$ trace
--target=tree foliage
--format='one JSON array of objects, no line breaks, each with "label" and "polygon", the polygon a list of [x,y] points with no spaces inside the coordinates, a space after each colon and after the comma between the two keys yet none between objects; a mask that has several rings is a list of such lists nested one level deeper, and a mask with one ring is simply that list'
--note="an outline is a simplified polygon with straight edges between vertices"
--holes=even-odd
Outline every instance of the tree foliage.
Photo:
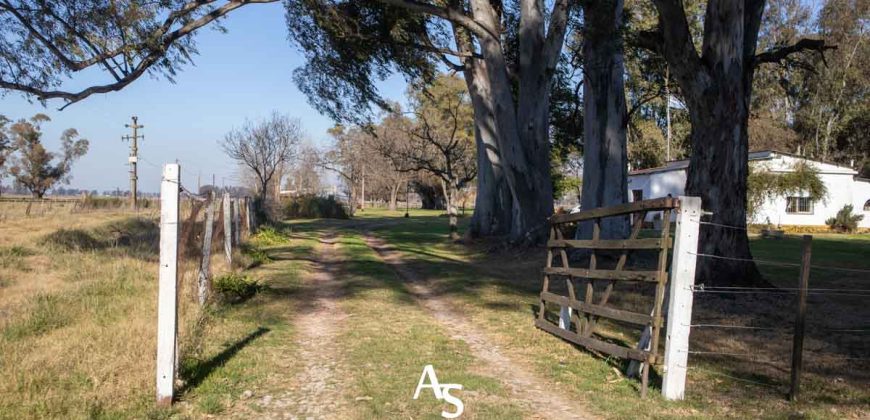
[{"label": "tree foliage", "polygon": [[[28,120],[21,119],[10,126],[5,134],[0,136],[11,140],[11,146],[14,151],[9,172],[17,184],[22,186],[32,193],[34,197],[42,198],[46,191],[58,183],[68,183],[71,178],[71,171],[73,162],[88,152],[89,140],[79,138],[78,132],[73,128],[66,129],[61,135],[61,153],[49,152],[42,143],[42,134],[41,127],[43,123],[50,121],[49,117],[43,114],[36,114]],[[7,120],[0,116],[0,121]]]}]

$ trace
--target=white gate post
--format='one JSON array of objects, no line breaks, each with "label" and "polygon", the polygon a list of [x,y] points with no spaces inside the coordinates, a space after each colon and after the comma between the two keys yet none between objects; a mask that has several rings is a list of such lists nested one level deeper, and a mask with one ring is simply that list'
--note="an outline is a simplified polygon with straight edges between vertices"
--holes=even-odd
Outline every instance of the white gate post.
[{"label": "white gate post", "polygon": [[161,406],[170,406],[173,401],[176,359],[177,309],[177,283],[178,249],[180,170],[179,164],[165,164],[163,170],[160,210],[161,214],[160,231],[159,279],[158,308],[157,360],[156,369],[157,404]]},{"label": "white gate post", "polygon": [[232,215],[231,202],[229,193],[225,192],[223,196],[223,204],[224,244],[224,248],[227,262],[231,269],[232,266],[232,237],[233,233],[232,230]]},{"label": "white gate post", "polygon": [[666,400],[684,400],[689,344],[689,339],[693,298],[693,289],[695,275],[701,212],[701,199],[697,197],[689,197],[681,196],[679,211],[677,217],[670,278],[668,313],[664,359],[662,393]]}]

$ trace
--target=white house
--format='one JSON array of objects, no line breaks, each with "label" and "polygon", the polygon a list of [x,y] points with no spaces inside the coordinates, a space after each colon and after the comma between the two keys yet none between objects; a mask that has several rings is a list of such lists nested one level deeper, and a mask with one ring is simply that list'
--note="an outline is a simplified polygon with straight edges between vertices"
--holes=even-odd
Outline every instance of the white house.
[{"label": "white house", "polygon": [[[833,217],[845,204],[852,204],[855,213],[864,214],[864,219],[860,222],[859,227],[870,227],[870,179],[859,178],[857,172],[850,168],[822,162],[810,160],[795,155],[772,151],[763,151],[749,153],[750,165],[756,169],[783,172],[791,171],[796,161],[807,160],[818,170],[828,192],[826,199],[815,203],[801,194],[769,200],[761,208],[752,223],[764,223],[768,221],[775,225],[796,225],[823,226],[828,218]],[[683,195],[687,176],[688,160],[670,161],[662,167],[631,171],[628,180],[630,201],[668,196],[675,196]]]}]

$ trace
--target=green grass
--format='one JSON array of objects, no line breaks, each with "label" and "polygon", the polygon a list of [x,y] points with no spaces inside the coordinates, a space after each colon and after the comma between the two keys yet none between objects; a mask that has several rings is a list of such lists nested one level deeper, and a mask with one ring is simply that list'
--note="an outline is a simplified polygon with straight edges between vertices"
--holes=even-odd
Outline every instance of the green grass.
[{"label": "green grass", "polygon": [[[585,399],[597,413],[607,418],[734,417],[790,418],[796,416],[827,418],[866,414],[870,405],[870,392],[854,382],[845,383],[834,374],[806,374],[803,383],[805,401],[795,404],[785,401],[783,392],[788,373],[771,376],[767,371],[753,372],[726,359],[692,359],[686,402],[668,402],[662,399],[657,388],[651,389],[650,398],[641,401],[638,396],[638,382],[622,377],[616,370],[625,366],[621,361],[600,359],[534,328],[532,310],[536,305],[541,285],[540,270],[544,263],[543,253],[535,251],[511,251],[489,255],[482,251],[483,247],[468,247],[447,242],[447,222],[435,212],[417,212],[408,220],[386,211],[368,210],[360,219],[407,256],[406,261],[433,283],[511,354],[534,364],[540,373]],[[870,269],[870,237],[866,235],[816,235],[813,244],[813,264]],[[756,258],[780,261],[800,262],[800,237],[790,237],[779,241],[753,239],[752,246]],[[810,287],[848,287],[867,281],[859,275],[814,269]],[[824,308],[829,314],[813,313],[810,318],[816,322],[827,317],[849,321],[849,313],[864,314],[851,321],[866,322],[867,310],[848,301],[836,302],[836,310],[831,311],[832,303],[819,302],[810,308]],[[792,287],[797,283],[797,269],[759,265],[764,274],[778,285]],[[844,350],[860,353],[861,340],[859,336],[855,342],[842,343]],[[790,326],[792,311],[781,315]],[[775,388],[742,380],[773,384]],[[724,332],[715,339],[726,338]]]}]

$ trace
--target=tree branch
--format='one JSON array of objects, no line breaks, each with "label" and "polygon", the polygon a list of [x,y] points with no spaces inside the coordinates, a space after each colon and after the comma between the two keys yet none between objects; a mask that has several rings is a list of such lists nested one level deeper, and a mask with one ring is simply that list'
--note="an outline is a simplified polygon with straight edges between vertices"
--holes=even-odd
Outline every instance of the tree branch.
[{"label": "tree branch", "polygon": [[837,49],[837,45],[829,45],[824,40],[804,38],[791,45],[773,48],[762,53],[755,55],[754,60],[754,64],[767,63],[777,63],[781,62],[793,54],[805,51],[815,51],[823,55],[824,51],[833,49]]},{"label": "tree branch", "polygon": [[[272,3],[280,0],[229,0],[224,5],[188,22],[174,31],[167,33],[170,27],[179,19],[188,15],[198,8],[215,0],[195,0],[186,4],[180,9],[171,13],[160,27],[148,38],[157,40],[157,45],[137,44],[132,46],[126,45],[119,48],[90,58],[84,61],[73,61],[63,56],[57,47],[49,42],[46,46],[71,70],[78,71],[120,54],[127,49],[140,47],[149,52],[133,69],[115,82],[110,84],[92,86],[77,92],[58,90],[48,90],[7,80],[0,80],[0,88],[20,91],[35,96],[41,101],[48,99],[63,99],[68,102],[59,109],[61,110],[94,94],[119,91],[140,77],[154,65],[160,61],[175,42],[236,9],[249,4]],[[34,27],[24,24],[35,37],[41,37]],[[9,9],[8,3],[4,3],[2,8],[16,14]]]}]

